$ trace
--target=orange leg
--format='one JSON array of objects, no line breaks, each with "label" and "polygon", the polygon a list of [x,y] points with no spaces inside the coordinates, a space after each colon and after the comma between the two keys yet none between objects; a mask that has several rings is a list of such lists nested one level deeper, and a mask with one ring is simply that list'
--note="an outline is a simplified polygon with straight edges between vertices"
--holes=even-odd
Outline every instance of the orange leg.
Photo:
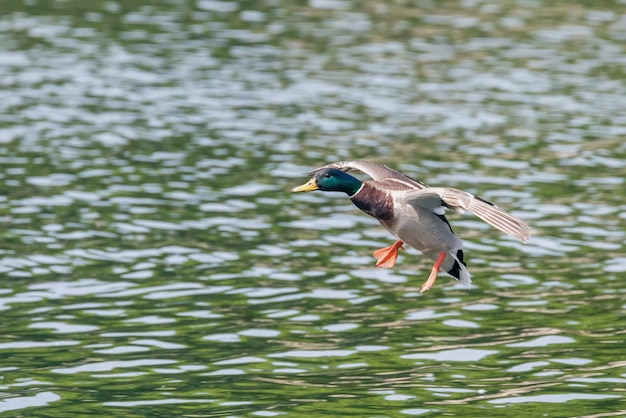
[{"label": "orange leg", "polygon": [[432,268],[431,272],[428,278],[421,287],[420,294],[431,289],[435,282],[440,268],[446,256],[446,252],[441,252],[438,258],[434,264]]},{"label": "orange leg", "polygon": [[376,267],[387,268],[391,268],[395,265],[398,255],[399,249],[405,250],[403,249],[403,240],[399,240],[391,246],[376,250],[372,253],[377,259]]}]

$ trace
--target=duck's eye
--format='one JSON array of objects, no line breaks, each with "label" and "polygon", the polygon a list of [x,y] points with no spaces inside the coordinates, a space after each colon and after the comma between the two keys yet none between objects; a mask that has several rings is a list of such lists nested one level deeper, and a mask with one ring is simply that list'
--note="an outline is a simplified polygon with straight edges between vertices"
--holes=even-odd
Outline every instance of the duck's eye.
[{"label": "duck's eye", "polygon": [[324,177],[326,178],[330,178],[331,176],[331,174],[329,173],[325,173]]}]

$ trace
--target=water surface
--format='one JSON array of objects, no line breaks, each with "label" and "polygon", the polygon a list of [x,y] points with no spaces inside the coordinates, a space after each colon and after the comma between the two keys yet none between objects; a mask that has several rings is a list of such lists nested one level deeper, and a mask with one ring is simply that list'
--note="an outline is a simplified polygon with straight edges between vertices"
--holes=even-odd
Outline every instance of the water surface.
[{"label": "water surface", "polygon": [[[90,3],[42,1],[0,1],[0,84],[0,218],[3,226],[0,252],[1,376],[0,411],[8,416],[338,416],[373,417],[424,416],[510,416],[593,417],[626,415],[624,353],[626,295],[622,281],[626,271],[624,213],[626,16],[618,3],[483,2],[479,1],[398,3],[316,0],[308,2],[152,1]],[[469,216],[451,214],[449,220],[464,242],[475,286],[467,291],[442,274],[433,290],[421,296],[417,291],[431,269],[428,261],[412,249],[402,254],[394,270],[375,269],[371,252],[394,241],[374,220],[359,212],[342,195],[318,193],[290,196],[289,189],[305,181],[308,170],[340,159],[373,158],[433,185],[448,185],[476,193],[532,223],[535,236],[524,246]]]}]

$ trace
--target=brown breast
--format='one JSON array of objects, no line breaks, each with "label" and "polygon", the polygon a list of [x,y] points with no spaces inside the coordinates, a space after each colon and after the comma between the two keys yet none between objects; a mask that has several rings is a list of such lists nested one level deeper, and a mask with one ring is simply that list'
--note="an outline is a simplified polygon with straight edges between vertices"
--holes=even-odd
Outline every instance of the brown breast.
[{"label": "brown breast", "polygon": [[390,221],[393,217],[393,199],[389,193],[377,188],[369,182],[365,182],[361,190],[351,197],[354,204],[360,209],[366,213],[382,221]]}]

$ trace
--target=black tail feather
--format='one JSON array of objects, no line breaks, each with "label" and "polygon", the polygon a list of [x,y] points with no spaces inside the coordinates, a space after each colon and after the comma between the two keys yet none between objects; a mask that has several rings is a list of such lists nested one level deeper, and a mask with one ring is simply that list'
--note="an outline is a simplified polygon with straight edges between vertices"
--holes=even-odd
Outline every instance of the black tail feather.
[{"label": "black tail feather", "polygon": [[[446,272],[458,280],[460,280],[461,268],[459,262],[455,260],[454,264],[451,269]],[[465,266],[466,266],[466,264],[464,260],[464,254],[462,250],[458,250],[456,256],[459,261]]]}]

